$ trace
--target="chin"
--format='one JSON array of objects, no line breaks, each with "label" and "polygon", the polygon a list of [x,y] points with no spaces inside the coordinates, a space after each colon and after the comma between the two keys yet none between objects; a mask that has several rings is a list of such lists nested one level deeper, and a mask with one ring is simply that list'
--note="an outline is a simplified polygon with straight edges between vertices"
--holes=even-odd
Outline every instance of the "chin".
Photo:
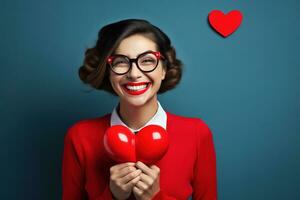
[{"label": "chin", "polygon": [[139,107],[144,105],[148,102],[147,99],[143,98],[134,98],[136,99],[132,98],[131,99],[125,98],[127,99],[122,100],[126,102],[126,104],[136,107]]},{"label": "chin", "polygon": [[122,101],[126,104],[136,107],[139,107],[144,105],[151,101],[154,97],[155,99],[155,95],[150,96],[146,95],[148,96],[134,97],[129,97],[127,96],[122,99]]}]

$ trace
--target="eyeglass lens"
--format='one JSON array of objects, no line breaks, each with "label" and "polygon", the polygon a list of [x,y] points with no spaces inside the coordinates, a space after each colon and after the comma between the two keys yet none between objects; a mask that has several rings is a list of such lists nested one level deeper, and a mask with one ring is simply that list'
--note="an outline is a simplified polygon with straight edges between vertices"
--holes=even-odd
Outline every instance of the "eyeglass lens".
[{"label": "eyeglass lens", "polygon": [[[156,66],[158,61],[157,57],[153,54],[152,53],[148,53],[138,57],[137,63],[140,69],[145,72],[153,70]],[[117,73],[125,73],[129,70],[130,66],[130,60],[125,56],[116,56],[112,61],[111,65],[114,72],[115,71]]]}]

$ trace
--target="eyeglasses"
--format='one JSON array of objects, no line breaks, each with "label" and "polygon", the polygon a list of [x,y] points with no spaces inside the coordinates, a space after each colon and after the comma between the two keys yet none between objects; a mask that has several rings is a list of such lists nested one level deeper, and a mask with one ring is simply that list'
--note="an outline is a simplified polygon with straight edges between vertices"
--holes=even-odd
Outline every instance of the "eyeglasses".
[{"label": "eyeglasses", "polygon": [[148,51],[138,55],[137,58],[133,59],[121,54],[115,54],[108,57],[107,62],[109,64],[112,71],[117,74],[120,75],[126,74],[131,69],[133,61],[136,64],[139,70],[146,73],[154,71],[158,65],[160,59],[164,59],[160,52]]}]

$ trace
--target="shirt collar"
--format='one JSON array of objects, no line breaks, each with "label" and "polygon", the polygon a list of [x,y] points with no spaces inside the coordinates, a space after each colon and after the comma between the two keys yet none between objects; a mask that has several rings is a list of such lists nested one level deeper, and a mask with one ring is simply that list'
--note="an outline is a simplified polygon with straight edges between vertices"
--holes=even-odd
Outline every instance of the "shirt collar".
[{"label": "shirt collar", "polygon": [[117,125],[122,125],[128,128],[133,132],[139,131],[140,130],[144,127],[150,125],[158,125],[162,127],[166,130],[167,120],[167,115],[166,113],[159,102],[160,101],[157,101],[158,105],[158,107],[157,111],[153,117],[142,127],[136,130],[129,127],[121,120],[118,114],[117,109],[119,105],[119,103],[115,106],[112,112],[110,122],[110,126]]}]

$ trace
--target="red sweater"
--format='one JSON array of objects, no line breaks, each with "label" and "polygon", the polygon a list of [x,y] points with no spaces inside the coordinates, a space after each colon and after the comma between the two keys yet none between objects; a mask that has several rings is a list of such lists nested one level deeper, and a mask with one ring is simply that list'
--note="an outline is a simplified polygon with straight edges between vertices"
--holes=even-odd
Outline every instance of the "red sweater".
[{"label": "red sweater", "polygon": [[[155,163],[160,169],[160,192],[151,200],[186,200],[192,195],[193,200],[217,200],[216,157],[212,133],[207,125],[200,118],[191,118],[175,115],[166,111],[167,117],[167,131],[169,135],[169,148],[166,154],[159,162]],[[69,128],[64,140],[64,147],[62,167],[62,172],[63,200],[81,200],[85,199],[96,200],[112,200],[112,195],[109,187],[110,167],[117,164],[109,158],[105,151],[103,144],[103,136],[106,130],[110,125],[110,113],[101,117],[90,119],[81,120]],[[135,199],[132,193],[129,199]]]}]

